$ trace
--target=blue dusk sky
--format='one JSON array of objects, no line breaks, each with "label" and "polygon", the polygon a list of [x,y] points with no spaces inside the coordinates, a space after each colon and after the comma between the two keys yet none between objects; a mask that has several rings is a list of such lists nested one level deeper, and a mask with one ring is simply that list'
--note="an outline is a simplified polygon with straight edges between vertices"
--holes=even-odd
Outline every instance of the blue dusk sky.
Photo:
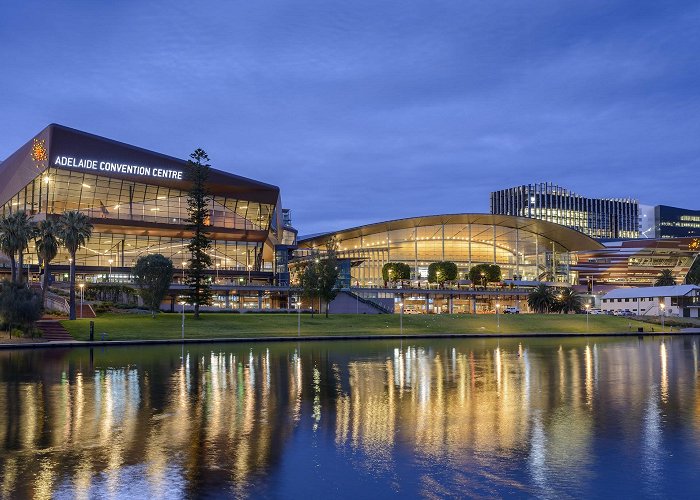
[{"label": "blue dusk sky", "polygon": [[439,213],[488,212],[489,191],[523,183],[551,181],[592,197],[634,197],[647,204],[668,204],[696,209],[700,163],[700,3],[691,1],[531,0],[497,1],[382,0],[212,1],[4,1],[0,13],[0,159],[7,156],[52,121],[184,159],[197,146],[207,150],[214,167],[281,186],[285,207],[292,208],[295,225],[305,234],[402,217]]}]

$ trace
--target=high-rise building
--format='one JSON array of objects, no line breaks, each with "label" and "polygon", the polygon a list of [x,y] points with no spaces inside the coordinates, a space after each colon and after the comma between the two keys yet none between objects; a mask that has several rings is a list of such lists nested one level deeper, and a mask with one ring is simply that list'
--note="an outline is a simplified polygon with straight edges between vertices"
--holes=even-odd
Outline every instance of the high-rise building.
[{"label": "high-rise building", "polygon": [[629,198],[619,199],[607,199],[584,197],[552,183],[538,183],[513,187],[493,192],[490,196],[490,206],[492,214],[535,218],[563,225],[577,230],[594,238],[604,239],[627,238],[639,238],[639,205],[637,201]]},{"label": "high-rise building", "polygon": [[700,237],[700,210],[691,210],[663,205],[658,205],[654,207],[654,234],[655,238],[671,238],[694,237]]}]

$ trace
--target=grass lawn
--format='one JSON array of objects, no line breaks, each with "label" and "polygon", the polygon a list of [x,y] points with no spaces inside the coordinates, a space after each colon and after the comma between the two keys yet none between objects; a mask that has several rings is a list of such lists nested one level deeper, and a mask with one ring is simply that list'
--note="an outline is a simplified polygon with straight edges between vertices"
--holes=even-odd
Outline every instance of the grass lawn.
[{"label": "grass lawn", "polygon": [[[653,325],[656,331],[662,330],[659,326],[606,315],[589,315],[589,330],[586,329],[586,315],[500,315],[500,330],[495,315],[403,315],[403,334],[449,333],[560,333],[610,333],[636,331],[637,327],[644,327],[645,331],[650,331]],[[186,338],[222,338],[268,336],[297,336],[297,314],[202,314],[200,320],[194,320],[190,314],[186,314],[185,333]],[[102,314],[95,319],[95,339],[99,341],[102,331],[108,334],[107,340],[160,339],[178,339],[181,335],[181,315],[161,313],[154,320],[147,314],[125,314]],[[332,315],[328,318],[317,315],[313,318],[309,315],[301,315],[301,335],[359,335],[400,334],[399,314],[391,315]],[[89,340],[89,319],[71,321],[62,321],[63,326],[78,340]]]}]

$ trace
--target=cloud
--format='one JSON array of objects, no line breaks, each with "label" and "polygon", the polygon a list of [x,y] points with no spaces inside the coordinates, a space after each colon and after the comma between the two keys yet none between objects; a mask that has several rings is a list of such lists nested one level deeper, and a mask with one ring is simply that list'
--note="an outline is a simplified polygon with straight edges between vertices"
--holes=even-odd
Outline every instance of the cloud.
[{"label": "cloud", "polygon": [[7,6],[0,21],[0,59],[5,69],[0,85],[4,119],[0,126],[0,156],[8,155],[48,122],[54,121],[180,157],[199,146],[206,148],[217,167],[282,186],[284,204],[292,209],[303,234],[405,216],[446,212],[487,211],[489,191],[521,183],[552,181],[589,196],[634,196],[647,203],[666,203],[697,208],[692,184],[677,181],[697,169],[700,95],[698,64],[700,8],[693,2],[428,1],[400,2],[307,0],[280,2],[72,2],[51,4],[28,1]]}]

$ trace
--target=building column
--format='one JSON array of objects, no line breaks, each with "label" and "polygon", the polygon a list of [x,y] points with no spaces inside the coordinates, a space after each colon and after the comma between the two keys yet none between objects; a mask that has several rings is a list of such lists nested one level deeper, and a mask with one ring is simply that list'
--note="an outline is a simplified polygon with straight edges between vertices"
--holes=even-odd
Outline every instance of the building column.
[{"label": "building column", "polygon": [[493,263],[496,264],[497,262],[496,240],[496,226],[494,223],[493,228],[493,237],[492,235],[493,242],[492,240],[493,246]]},{"label": "building column", "polygon": [[225,291],[225,307],[226,309],[230,309],[230,291],[226,290],[228,291]]},{"label": "building column", "polygon": [[515,273],[519,276],[520,263],[519,250],[519,230],[517,227],[515,233],[516,233],[515,254],[515,265],[516,263],[515,269]]},{"label": "building column", "polygon": [[414,276],[417,281],[419,279],[418,270],[418,236],[417,238],[418,229],[416,226],[414,229]]},{"label": "building column", "polygon": [[263,293],[262,291],[258,291],[258,310],[262,310],[262,305]]},{"label": "building column", "polygon": [[453,297],[454,296],[450,295],[448,297],[448,312],[449,314],[453,314]]}]

